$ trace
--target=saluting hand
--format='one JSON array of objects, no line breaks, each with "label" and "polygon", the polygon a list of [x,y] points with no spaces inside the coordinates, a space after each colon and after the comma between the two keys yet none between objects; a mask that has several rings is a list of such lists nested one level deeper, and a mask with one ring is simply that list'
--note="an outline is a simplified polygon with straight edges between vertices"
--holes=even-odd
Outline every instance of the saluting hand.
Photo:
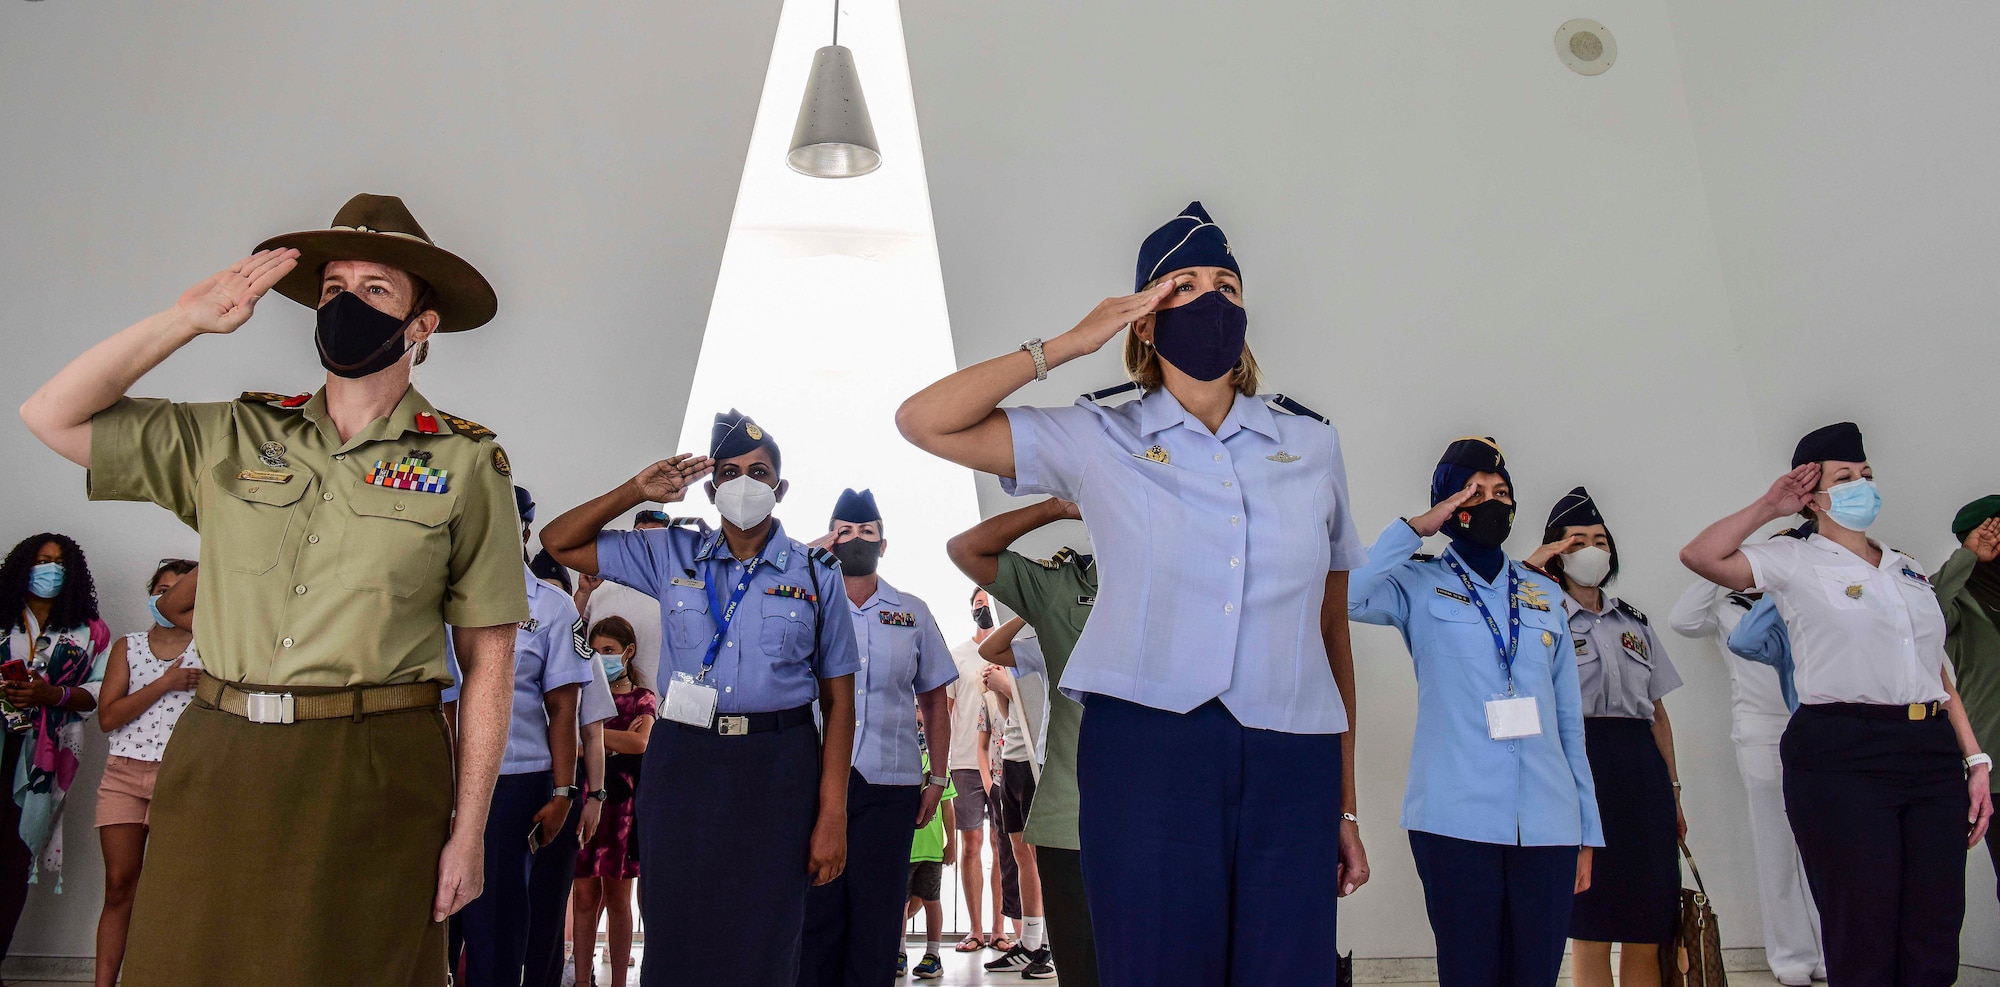
[{"label": "saluting hand", "polygon": [[1411,527],[1421,537],[1429,537],[1438,533],[1456,510],[1476,493],[1476,481],[1468,480],[1466,486],[1458,492],[1448,497],[1422,514],[1407,520]]},{"label": "saluting hand", "polygon": [[1586,536],[1579,534],[1574,534],[1538,547],[1524,562],[1529,565],[1539,568],[1545,568],[1549,561],[1558,555],[1565,554],[1572,548],[1586,543]]},{"label": "saluting hand", "polygon": [[1135,294],[1108,298],[1102,301],[1070,331],[1084,344],[1084,352],[1095,352],[1138,319],[1155,311],[1182,280],[1175,278]]},{"label": "saluting hand", "polygon": [[1962,546],[1974,554],[1981,563],[1990,563],[2000,556],[2000,516],[1986,520],[1968,533]]},{"label": "saluting hand", "polygon": [[1775,517],[1783,517],[1798,513],[1811,502],[1821,476],[1821,466],[1816,463],[1809,463],[1794,469],[1777,479],[1761,499]]},{"label": "saluting hand", "polygon": [[231,333],[249,319],[259,298],[296,267],[299,251],[288,247],[258,252],[211,276],[187,291],[177,301],[175,307],[191,327],[199,333]]},{"label": "saluting hand", "polygon": [[634,479],[635,485],[648,500],[664,503],[681,502],[690,486],[714,469],[714,461],[706,456],[680,454],[655,463],[641,471]]}]

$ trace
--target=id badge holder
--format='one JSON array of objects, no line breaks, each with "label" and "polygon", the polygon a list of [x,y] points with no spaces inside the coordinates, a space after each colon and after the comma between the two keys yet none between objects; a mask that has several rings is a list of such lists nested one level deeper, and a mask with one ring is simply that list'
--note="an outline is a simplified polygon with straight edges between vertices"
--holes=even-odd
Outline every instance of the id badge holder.
[{"label": "id badge holder", "polygon": [[1485,703],[1490,738],[1496,740],[1510,740],[1538,736],[1542,733],[1537,702],[1533,696],[1494,696]]},{"label": "id badge holder", "polygon": [[667,689],[663,714],[668,720],[706,729],[713,726],[718,695],[713,686],[706,685],[684,672],[676,671]]}]

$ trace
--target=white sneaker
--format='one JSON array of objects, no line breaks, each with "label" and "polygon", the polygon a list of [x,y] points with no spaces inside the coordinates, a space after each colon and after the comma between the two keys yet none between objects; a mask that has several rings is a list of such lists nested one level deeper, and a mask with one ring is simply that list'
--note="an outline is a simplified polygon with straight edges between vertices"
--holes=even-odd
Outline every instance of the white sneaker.
[{"label": "white sneaker", "polygon": [[561,982],[561,987],[575,987],[576,983],[576,976],[574,962],[564,964]]}]

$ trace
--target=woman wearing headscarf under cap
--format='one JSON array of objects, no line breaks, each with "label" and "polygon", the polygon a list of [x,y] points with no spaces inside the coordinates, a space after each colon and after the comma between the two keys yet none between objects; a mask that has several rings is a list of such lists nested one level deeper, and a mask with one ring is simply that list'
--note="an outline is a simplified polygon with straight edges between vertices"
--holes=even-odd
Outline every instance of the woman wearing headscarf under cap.
[{"label": "woman wearing headscarf under cap", "polygon": [[[1882,507],[1858,427],[1847,421],[1808,433],[1795,448],[1792,469],[1751,505],[1708,527],[1681,551],[1682,562],[1705,579],[1735,591],[1759,589],[1774,599],[1790,633],[1799,706],[1781,742],[1786,808],[1821,918],[1828,978],[1834,984],[1949,984],[1956,981],[1964,905],[1965,849],[1984,836],[1991,814],[1990,767],[1944,664],[1946,623],[1937,598],[1914,560],[1866,536]],[[1758,528],[1798,512],[1820,520],[1815,535],[1745,543]]]},{"label": "woman wearing headscarf under cap", "polygon": [[[1007,493],[1047,493],[1075,502],[1089,520],[1101,578],[1093,612],[1059,684],[1085,707],[1077,755],[1081,863],[1096,937],[1101,982],[1107,986],[1333,984],[1336,898],[1366,882],[1367,868],[1354,812],[1353,746],[1343,742],[1353,704],[1351,652],[1344,606],[1348,571],[1366,560],[1352,523],[1339,435],[1329,422],[1283,396],[1259,397],[1237,258],[1198,202],[1148,236],[1140,250],[1134,294],[1105,300],[1071,331],[955,373],[905,401],[897,416],[904,437],[932,454],[1000,477]],[[1057,366],[1100,349],[1129,327],[1124,359],[1133,383],[1061,408],[997,407],[1010,394]],[[1137,387],[1141,397],[1109,409],[1093,401]]]},{"label": "woman wearing headscarf under cap", "polygon": [[[1350,586],[1349,613],[1353,620],[1398,627],[1412,655],[1418,684],[1418,712],[1402,818],[1423,887],[1437,948],[1438,982],[1445,987],[1550,987],[1558,977],[1570,928],[1573,897],[1591,886],[1593,848],[1605,845],[1587,756],[1576,661],[1572,658],[1561,593],[1551,579],[1508,559],[1502,547],[1512,527],[1515,502],[1503,454],[1491,438],[1469,437],[1451,442],[1432,475],[1429,511],[1389,524]],[[1414,556],[1425,538],[1443,532],[1451,541],[1442,557]]]},{"label": "woman wearing headscarf under cap", "polygon": [[1592,497],[1579,485],[1558,501],[1547,519],[1541,547],[1528,560],[1560,581],[1581,692],[1586,745],[1604,829],[1605,847],[1594,855],[1591,887],[1575,900],[1569,933],[1574,940],[1572,974],[1579,987],[1611,987],[1611,944],[1621,942],[1618,983],[1630,987],[1659,984],[1658,944],[1671,938],[1678,906],[1680,876],[1675,845],[1686,829],[1678,802],[1679,789],[1670,721],[1661,698],[1683,683],[1644,613],[1602,590],[1619,574],[1619,551]]},{"label": "woman wearing headscarf under cap", "polygon": [[[2000,552],[2000,495],[1988,495],[1966,505],[1955,515],[1951,531],[1961,544],[1932,578],[1946,621],[1946,651],[1952,663],[1966,712],[1982,750],[1991,750],[2000,744],[2000,625]],[[2000,841],[1989,830],[1986,845],[2000,874]]]}]

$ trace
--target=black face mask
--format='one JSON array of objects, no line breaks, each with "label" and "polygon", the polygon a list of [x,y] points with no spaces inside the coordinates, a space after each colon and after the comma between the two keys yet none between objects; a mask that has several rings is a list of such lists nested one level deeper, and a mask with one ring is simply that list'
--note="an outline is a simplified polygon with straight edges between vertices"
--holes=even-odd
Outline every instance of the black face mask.
[{"label": "black face mask", "polygon": [[377,310],[352,292],[342,291],[317,310],[316,341],[322,365],[331,373],[349,379],[362,378],[388,368],[402,358],[408,347],[405,329],[423,309],[421,298],[408,321]]},{"label": "black face mask", "polygon": [[873,575],[877,569],[882,548],[882,542],[855,538],[848,541],[834,544],[830,550],[841,564],[843,574],[855,576]]},{"label": "black face mask", "polygon": [[1512,505],[1496,500],[1488,500],[1468,508],[1462,507],[1447,521],[1446,532],[1450,537],[1467,539],[1471,543],[1489,548],[1499,548],[1510,534],[1515,512]]},{"label": "black face mask", "polygon": [[982,629],[991,629],[995,624],[990,606],[982,606],[973,609],[972,614],[976,626]]}]

